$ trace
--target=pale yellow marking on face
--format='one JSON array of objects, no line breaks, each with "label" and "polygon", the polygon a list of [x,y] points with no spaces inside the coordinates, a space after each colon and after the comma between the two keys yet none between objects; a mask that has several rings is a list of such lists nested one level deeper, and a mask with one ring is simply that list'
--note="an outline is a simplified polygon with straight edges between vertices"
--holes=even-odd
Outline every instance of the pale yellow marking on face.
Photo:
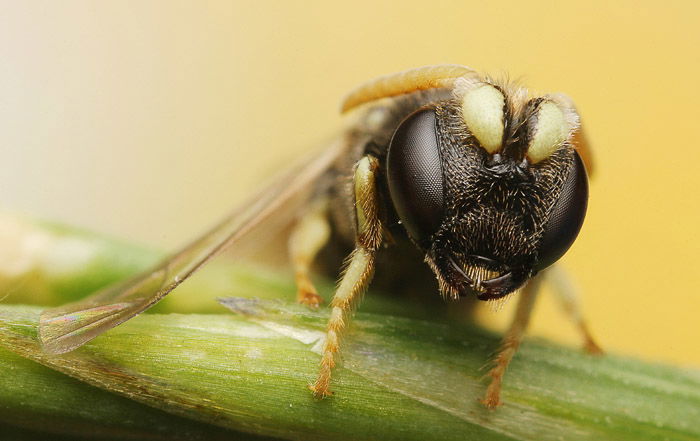
[{"label": "pale yellow marking on face", "polygon": [[558,149],[561,145],[568,138],[571,127],[563,111],[555,103],[549,102],[542,103],[538,110],[536,127],[528,149],[527,155],[532,162],[536,163],[548,157]]},{"label": "pale yellow marking on face", "polygon": [[466,92],[463,98],[462,108],[463,118],[468,128],[486,150],[492,154],[499,150],[502,144],[504,129],[504,112],[505,96],[496,88],[488,84],[484,84]]}]

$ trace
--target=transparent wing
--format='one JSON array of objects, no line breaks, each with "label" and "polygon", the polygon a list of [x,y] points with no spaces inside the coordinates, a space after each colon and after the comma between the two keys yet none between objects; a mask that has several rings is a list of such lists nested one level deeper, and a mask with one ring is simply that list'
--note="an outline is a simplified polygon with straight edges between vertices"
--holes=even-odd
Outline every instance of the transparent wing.
[{"label": "transparent wing", "polygon": [[287,226],[298,211],[309,199],[317,188],[318,181],[345,149],[342,137],[327,149],[287,172],[209,231],[148,271],[133,278],[105,288],[80,301],[44,311],[40,318],[39,336],[46,352],[58,354],[68,352],[84,344],[102,333],[139,314],[160,300],[221,251],[235,244],[239,244],[245,238],[254,238],[255,233],[269,224],[282,228],[285,224],[280,220],[287,219]]}]

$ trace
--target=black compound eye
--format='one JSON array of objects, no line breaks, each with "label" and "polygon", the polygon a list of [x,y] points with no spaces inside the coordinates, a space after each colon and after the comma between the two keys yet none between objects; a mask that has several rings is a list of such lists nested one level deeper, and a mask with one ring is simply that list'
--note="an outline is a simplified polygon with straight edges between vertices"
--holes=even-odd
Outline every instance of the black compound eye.
[{"label": "black compound eye", "polygon": [[443,213],[443,175],[437,133],[435,108],[420,109],[410,115],[399,125],[392,138],[388,151],[387,166],[388,186],[392,202],[398,215],[411,238],[420,245],[425,247],[430,236],[436,232],[442,221]]},{"label": "black compound eye", "polygon": [[564,186],[547,223],[539,247],[538,262],[535,268],[539,271],[549,266],[558,260],[570,248],[577,236],[585,218],[588,198],[588,182],[585,167],[578,153],[574,151],[574,160]]}]

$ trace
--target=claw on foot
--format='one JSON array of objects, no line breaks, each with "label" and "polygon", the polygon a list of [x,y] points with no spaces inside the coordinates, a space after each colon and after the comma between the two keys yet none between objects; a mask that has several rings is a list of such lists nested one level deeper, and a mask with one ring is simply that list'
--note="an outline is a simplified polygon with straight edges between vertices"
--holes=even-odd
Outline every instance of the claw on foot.
[{"label": "claw on foot", "polygon": [[604,353],[603,349],[598,345],[593,337],[590,332],[585,322],[581,321],[580,320],[579,327],[583,337],[584,341],[583,349],[587,352],[592,355],[603,355]]},{"label": "claw on foot", "polygon": [[592,340],[589,340],[584,343],[584,350],[591,355],[598,356],[604,355],[604,353],[603,349],[599,346]]},{"label": "claw on foot", "polygon": [[487,408],[487,409],[492,410],[496,409],[497,407],[502,405],[502,403],[499,398],[498,396],[492,397],[487,394],[484,398],[479,401]]},{"label": "claw on foot", "polygon": [[500,397],[502,379],[505,368],[496,366],[486,375],[491,378],[491,381],[487,388],[484,398],[479,401],[487,408],[491,410],[495,409],[502,404]]},{"label": "claw on foot", "polygon": [[323,399],[327,397],[333,396],[333,392],[329,390],[328,386],[323,386],[316,384],[311,384],[307,387],[313,392],[313,396],[317,399]]},{"label": "claw on foot", "polygon": [[319,307],[319,305],[323,304],[324,300],[322,297],[315,292],[306,290],[298,291],[297,298],[297,302],[305,305],[311,308],[315,309]]}]

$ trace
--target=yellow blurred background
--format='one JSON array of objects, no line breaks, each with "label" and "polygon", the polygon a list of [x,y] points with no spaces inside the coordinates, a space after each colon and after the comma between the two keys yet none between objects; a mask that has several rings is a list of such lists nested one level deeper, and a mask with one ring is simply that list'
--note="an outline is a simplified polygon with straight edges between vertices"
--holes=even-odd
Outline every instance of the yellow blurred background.
[{"label": "yellow blurred background", "polygon": [[[494,74],[507,72],[536,91],[564,91],[576,101],[596,156],[597,172],[592,187],[588,217],[580,238],[562,262],[582,288],[585,313],[603,346],[612,351],[700,367],[700,293],[696,292],[696,270],[700,248],[699,226],[700,144],[697,139],[700,95],[700,6],[697,2],[619,1],[560,2],[410,1],[226,1],[163,1],[126,1],[2,2],[0,11],[0,206],[82,226],[170,249],[212,224],[276,169],[333,132],[339,124],[338,102],[349,89],[375,76],[427,64],[460,63]],[[579,340],[550,297],[543,296],[532,323],[532,334],[572,343]],[[486,314],[486,320],[502,327],[509,313]]]}]

